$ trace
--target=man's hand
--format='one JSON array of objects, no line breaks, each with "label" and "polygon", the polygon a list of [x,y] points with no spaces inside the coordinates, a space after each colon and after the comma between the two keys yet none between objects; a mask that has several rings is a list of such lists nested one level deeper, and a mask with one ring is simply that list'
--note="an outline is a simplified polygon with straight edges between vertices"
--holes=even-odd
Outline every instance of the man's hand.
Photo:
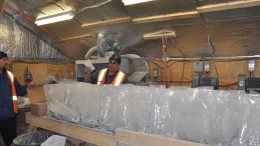
[{"label": "man's hand", "polygon": [[86,82],[90,82],[90,80],[91,68],[89,67],[85,67],[85,72],[84,81]]},{"label": "man's hand", "polygon": [[29,87],[35,87],[36,84],[32,82],[28,82],[30,83],[27,83],[27,87],[31,88]]}]

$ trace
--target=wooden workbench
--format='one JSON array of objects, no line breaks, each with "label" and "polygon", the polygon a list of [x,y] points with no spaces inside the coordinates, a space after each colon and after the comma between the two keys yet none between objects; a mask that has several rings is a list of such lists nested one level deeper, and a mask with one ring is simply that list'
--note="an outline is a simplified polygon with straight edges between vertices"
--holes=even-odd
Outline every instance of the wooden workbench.
[{"label": "wooden workbench", "polygon": [[84,141],[90,143],[95,144],[99,146],[116,146],[116,143],[115,136],[111,134],[108,134],[85,128],[71,124],[54,120],[43,117],[39,117],[31,115],[30,113],[26,113],[26,122],[32,126],[38,127],[55,132],[73,138]]},{"label": "wooden workbench", "polygon": [[118,142],[120,145],[135,146],[209,146],[203,144],[195,143],[179,140],[168,138],[161,136],[151,134],[147,134],[138,132],[131,131],[123,129],[116,129],[116,133],[115,134],[102,132],[91,128],[88,128],[82,127],[68,123],[50,119],[49,118],[33,116],[30,112],[26,113],[26,122],[30,125],[31,129],[33,127],[38,127],[51,131],[67,136],[73,138],[100,146],[117,146]]}]

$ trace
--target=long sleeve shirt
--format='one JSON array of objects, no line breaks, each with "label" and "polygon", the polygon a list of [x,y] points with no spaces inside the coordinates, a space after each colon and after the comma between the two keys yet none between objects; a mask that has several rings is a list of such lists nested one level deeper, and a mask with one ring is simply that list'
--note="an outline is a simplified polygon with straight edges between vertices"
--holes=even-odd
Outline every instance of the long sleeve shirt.
[{"label": "long sleeve shirt", "polygon": [[[0,120],[3,120],[15,117],[16,115],[16,114],[13,109],[12,91],[11,82],[6,71],[4,70],[2,74],[0,74]],[[20,84],[16,78],[14,79],[14,83],[16,91],[17,96],[22,96],[27,94],[26,86],[24,86],[20,85]]]}]

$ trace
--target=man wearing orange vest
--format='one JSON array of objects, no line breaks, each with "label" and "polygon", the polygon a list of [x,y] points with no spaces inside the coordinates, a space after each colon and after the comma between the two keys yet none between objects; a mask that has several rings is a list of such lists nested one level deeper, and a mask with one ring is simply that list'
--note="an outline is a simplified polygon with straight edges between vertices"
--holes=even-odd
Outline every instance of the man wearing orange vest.
[{"label": "man wearing orange vest", "polygon": [[90,82],[90,83],[99,85],[110,84],[117,86],[128,83],[128,80],[126,74],[125,74],[119,70],[121,62],[121,58],[119,54],[113,54],[109,59],[109,61],[108,68],[102,69],[98,72],[92,71],[92,73],[91,74],[91,69],[88,67],[86,67],[85,82]]},{"label": "man wearing orange vest", "polygon": [[10,71],[7,71],[8,62],[8,58],[7,54],[1,51],[0,52],[0,135],[1,133],[3,139],[6,146],[10,146],[11,145],[13,140],[16,136],[17,135],[16,126],[16,115],[18,111],[17,98],[17,96],[22,96],[26,94],[27,94],[26,86],[24,86],[20,85],[18,81]]}]

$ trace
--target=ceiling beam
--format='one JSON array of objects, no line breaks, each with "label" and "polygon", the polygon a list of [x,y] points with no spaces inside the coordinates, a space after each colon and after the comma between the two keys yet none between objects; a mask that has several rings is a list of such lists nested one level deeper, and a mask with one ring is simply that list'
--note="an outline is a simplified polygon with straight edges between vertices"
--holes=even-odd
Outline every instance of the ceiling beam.
[{"label": "ceiling beam", "polygon": [[4,11],[6,6],[7,0],[3,0],[0,4],[0,17],[1,17]]},{"label": "ceiling beam", "polygon": [[103,21],[91,23],[86,23],[81,25],[83,26],[80,27],[88,28],[101,26],[110,25],[123,23],[130,22],[132,21],[131,17],[122,17],[124,18],[119,18]]},{"label": "ceiling beam", "polygon": [[82,35],[71,37],[63,38],[59,40],[61,42],[75,39],[89,38],[92,38],[96,36],[93,34],[84,34],[86,35]]},{"label": "ceiling beam", "polygon": [[177,19],[190,18],[195,17],[199,17],[199,14],[202,13],[218,11],[233,9],[244,8],[256,6],[260,6],[260,0],[244,0],[240,1],[237,1],[225,3],[216,4],[212,5],[208,5],[199,7],[197,7],[195,11],[182,12],[178,13],[174,13],[170,14],[153,16],[140,18],[133,19],[133,23],[137,24],[144,23],[156,22],[161,21],[165,21]]},{"label": "ceiling beam", "polygon": [[133,19],[133,23],[137,24],[144,23],[154,22],[163,21],[178,19],[189,18],[195,17],[199,17],[199,13],[196,11],[189,11],[187,12],[174,13],[163,15],[161,15],[146,17]]},{"label": "ceiling beam", "polygon": [[139,18],[133,19],[130,17],[119,18],[115,19],[98,22],[90,23],[86,23],[81,26],[81,27],[88,28],[101,26],[117,24],[129,22],[131,22],[131,21],[136,24],[149,23],[153,22],[166,21],[172,20],[189,18],[198,17],[200,16],[200,13],[212,12],[226,10],[244,8],[256,6],[260,6],[260,0],[242,0],[240,1],[236,1],[224,3],[209,5],[197,7],[195,11],[189,11],[185,12],[173,13],[169,14],[152,16]]},{"label": "ceiling beam", "polygon": [[203,13],[212,12],[226,10],[235,9],[251,7],[256,6],[260,6],[260,0],[244,0],[240,1],[237,1],[224,3],[209,5],[198,7],[197,6],[197,10],[199,13]]}]

